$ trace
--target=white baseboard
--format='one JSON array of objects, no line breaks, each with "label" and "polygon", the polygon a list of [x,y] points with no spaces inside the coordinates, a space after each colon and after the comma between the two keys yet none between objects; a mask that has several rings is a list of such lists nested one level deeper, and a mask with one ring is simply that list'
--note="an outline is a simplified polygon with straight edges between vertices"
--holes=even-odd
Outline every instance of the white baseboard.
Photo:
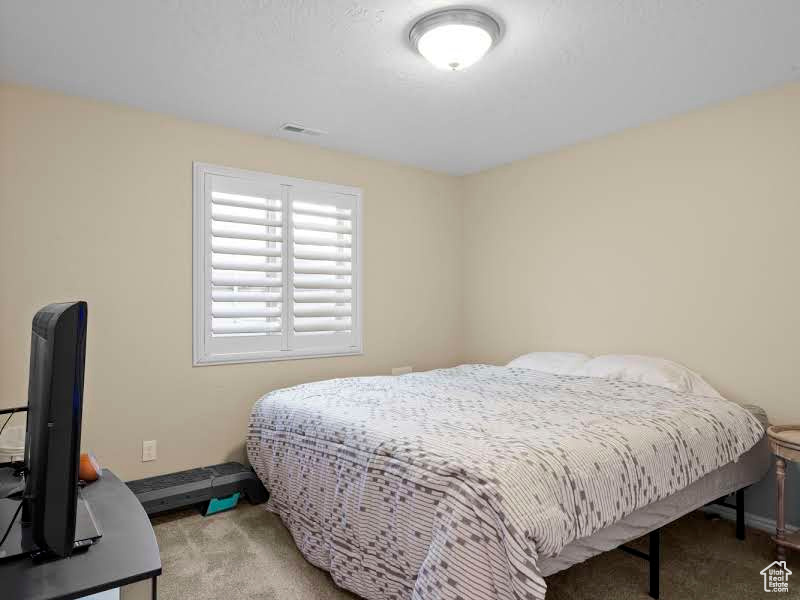
[{"label": "white baseboard", "polygon": [[[763,516],[745,512],[745,525],[774,535],[776,526],[775,520]],[[732,521],[736,521],[736,513],[735,509],[719,505],[712,505],[701,508],[703,512],[711,514],[717,514],[724,519]],[[791,524],[786,524],[786,529],[787,533],[793,533],[800,530],[799,526]]]}]

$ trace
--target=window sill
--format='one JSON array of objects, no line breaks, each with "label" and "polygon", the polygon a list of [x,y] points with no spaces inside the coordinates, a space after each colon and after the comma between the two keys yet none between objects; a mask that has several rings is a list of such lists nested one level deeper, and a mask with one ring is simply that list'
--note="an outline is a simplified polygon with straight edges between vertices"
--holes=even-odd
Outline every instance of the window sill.
[{"label": "window sill", "polygon": [[291,360],[312,359],[359,356],[364,354],[363,348],[355,348],[351,351],[331,351],[327,352],[315,351],[301,352],[295,351],[287,351],[283,352],[249,356],[237,355],[198,357],[193,358],[193,367],[199,367],[216,365],[249,363],[264,362],[274,362]]}]

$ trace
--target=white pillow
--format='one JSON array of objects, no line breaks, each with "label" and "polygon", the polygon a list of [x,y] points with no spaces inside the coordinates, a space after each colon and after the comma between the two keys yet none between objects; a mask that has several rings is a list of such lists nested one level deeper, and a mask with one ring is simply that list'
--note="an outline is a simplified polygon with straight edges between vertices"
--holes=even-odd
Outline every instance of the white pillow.
[{"label": "white pillow", "polygon": [[516,358],[507,364],[508,367],[524,368],[555,374],[571,374],[580,369],[586,363],[591,360],[591,356],[579,353],[559,352],[533,352]]},{"label": "white pillow", "polygon": [[573,374],[578,375],[643,383],[667,388],[678,392],[709,396],[721,396],[701,376],[678,363],[657,357],[634,355],[604,355],[590,360],[583,365],[579,372]]}]

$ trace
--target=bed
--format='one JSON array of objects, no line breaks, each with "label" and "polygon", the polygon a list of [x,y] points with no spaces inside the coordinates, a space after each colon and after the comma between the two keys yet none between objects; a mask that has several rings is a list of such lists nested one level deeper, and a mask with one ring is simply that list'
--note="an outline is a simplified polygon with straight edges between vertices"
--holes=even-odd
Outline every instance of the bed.
[{"label": "bed", "polygon": [[768,465],[763,426],[751,412],[716,395],[681,392],[646,383],[487,365],[464,366],[396,377],[348,378],[313,383],[268,393],[253,406],[247,444],[250,462],[270,493],[268,508],[280,515],[307,561],[330,572],[335,582],[367,599],[544,599],[546,591],[544,577],[654,530],[692,510],[761,479]]}]

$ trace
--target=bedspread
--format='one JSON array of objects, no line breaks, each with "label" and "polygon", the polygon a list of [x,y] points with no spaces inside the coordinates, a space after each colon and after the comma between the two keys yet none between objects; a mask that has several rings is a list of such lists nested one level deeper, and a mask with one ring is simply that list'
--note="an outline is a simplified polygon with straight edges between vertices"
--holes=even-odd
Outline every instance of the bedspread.
[{"label": "bedspread", "polygon": [[635,510],[678,491],[708,473],[738,458],[763,436],[763,427],[748,411],[722,398],[687,395],[643,384],[584,377],[547,374],[526,369],[476,365],[464,366],[396,377],[369,377],[328,380],[270,392],[253,407],[247,443],[248,458],[270,493],[268,508],[280,514],[306,559],[331,573],[335,583],[368,599],[544,599],[546,586],[537,568],[538,557],[557,555],[565,545],[615,522]]}]

